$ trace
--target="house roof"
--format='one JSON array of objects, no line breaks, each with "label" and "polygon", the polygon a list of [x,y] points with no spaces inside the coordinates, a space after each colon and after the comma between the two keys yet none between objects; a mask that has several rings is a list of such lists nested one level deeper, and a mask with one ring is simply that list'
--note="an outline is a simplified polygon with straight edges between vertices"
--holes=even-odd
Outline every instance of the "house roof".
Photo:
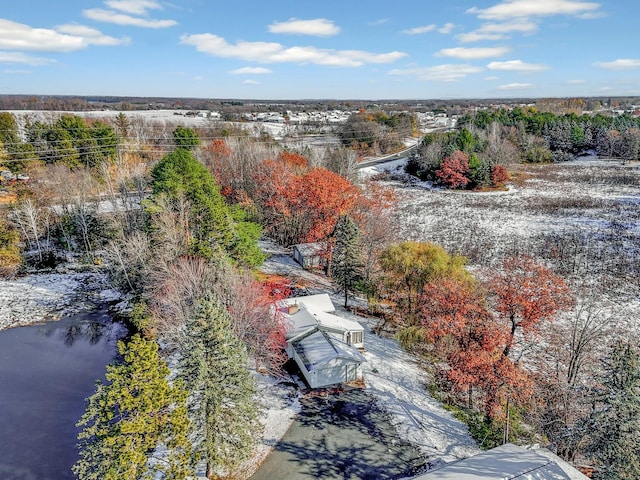
[{"label": "house roof", "polygon": [[327,249],[327,244],[324,242],[315,242],[313,243],[309,243],[297,244],[292,247],[299,251],[303,256],[311,256],[323,254]]},{"label": "house roof", "polygon": [[317,312],[334,312],[335,308],[328,294],[322,294],[311,295],[287,298],[279,301],[279,306],[288,306],[297,304],[299,305],[304,304],[310,311]]},{"label": "house roof", "polygon": [[[277,307],[284,316],[287,323],[287,338],[291,339],[317,325],[333,331],[364,331],[364,327],[357,321],[346,319],[330,312],[335,312],[335,308],[328,294],[313,295],[289,298],[281,300],[277,303]],[[297,304],[299,308],[295,313],[287,313],[286,308]]]},{"label": "house roof", "polygon": [[321,326],[331,330],[348,331],[360,331],[364,332],[364,328],[358,321],[351,320],[326,312],[312,312],[313,315]]},{"label": "house roof", "polygon": [[291,339],[313,328],[317,327],[318,323],[314,316],[303,306],[295,313],[291,314],[283,313],[286,321],[286,338]]},{"label": "house roof", "polygon": [[364,363],[366,360],[357,349],[334,339],[330,339],[327,334],[317,328],[291,341],[291,344],[302,361],[308,372],[321,368],[329,362],[335,359],[342,359],[356,363]]},{"label": "house roof", "polygon": [[414,480],[575,480],[586,479],[588,478],[568,464],[550,456],[541,455],[535,451],[511,444],[506,444],[474,456],[431,471],[414,478]]}]

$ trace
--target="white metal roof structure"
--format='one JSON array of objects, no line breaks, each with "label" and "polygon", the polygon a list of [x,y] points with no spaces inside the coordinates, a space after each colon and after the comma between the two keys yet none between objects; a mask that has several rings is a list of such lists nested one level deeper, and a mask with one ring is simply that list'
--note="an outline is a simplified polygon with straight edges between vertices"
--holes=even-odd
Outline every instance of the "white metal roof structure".
[{"label": "white metal roof structure", "polygon": [[414,480],[583,480],[588,478],[570,465],[552,454],[542,454],[533,449],[529,449],[510,444],[506,444],[501,446],[428,472],[414,478]]}]

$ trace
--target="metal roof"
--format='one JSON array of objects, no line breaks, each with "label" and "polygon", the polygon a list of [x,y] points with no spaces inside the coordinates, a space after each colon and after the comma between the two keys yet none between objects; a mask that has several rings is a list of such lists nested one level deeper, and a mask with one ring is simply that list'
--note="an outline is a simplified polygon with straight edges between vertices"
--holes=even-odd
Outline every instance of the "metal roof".
[{"label": "metal roof", "polygon": [[506,444],[501,446],[457,462],[449,464],[414,478],[414,480],[568,480],[586,479],[588,478],[565,462],[556,462],[553,458],[539,454],[534,450],[528,449],[511,444]]}]

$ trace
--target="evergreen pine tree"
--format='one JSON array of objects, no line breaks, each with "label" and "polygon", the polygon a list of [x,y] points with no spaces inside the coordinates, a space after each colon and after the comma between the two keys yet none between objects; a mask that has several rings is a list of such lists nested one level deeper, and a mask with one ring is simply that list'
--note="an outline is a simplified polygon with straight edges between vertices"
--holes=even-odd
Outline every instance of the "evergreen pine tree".
[{"label": "evergreen pine tree", "polygon": [[359,234],[358,227],[348,215],[342,215],[338,220],[335,230],[335,245],[332,253],[331,268],[331,276],[344,292],[344,302],[345,309],[348,305],[348,294],[354,287],[362,275],[362,264],[360,256]]},{"label": "evergreen pine tree", "polygon": [[[119,341],[118,348],[125,362],[107,365],[106,379],[109,383],[98,382],[96,391],[88,400],[87,409],[77,425],[84,428],[79,434],[80,459],[73,467],[73,471],[80,480],[131,480],[156,478],[157,472],[162,472],[162,478],[183,479],[192,474],[191,444],[188,439],[187,393],[180,381],[171,385],[168,381],[169,369],[159,357],[158,344],[135,335],[128,344]],[[155,448],[162,445],[168,448],[168,455],[154,457]]]},{"label": "evergreen pine tree", "polygon": [[587,424],[587,429],[590,439],[586,452],[591,455],[597,466],[597,470],[594,478],[600,480],[630,480],[640,478],[640,351],[628,343],[619,341],[614,346],[610,354],[603,360],[604,370],[602,377],[603,390]]},{"label": "evergreen pine tree", "polygon": [[249,266],[256,266],[262,263],[265,258],[256,242],[262,233],[259,225],[246,221],[241,210],[237,207],[235,211],[238,221],[234,221],[232,212],[227,204],[214,177],[204,165],[198,161],[192,152],[186,148],[179,148],[165,156],[155,166],[151,172],[153,192],[151,199],[146,204],[148,214],[153,215],[162,208],[158,202],[162,196],[166,196],[176,211],[180,210],[181,200],[186,200],[189,205],[187,231],[189,238],[189,253],[211,259],[219,251],[224,251],[241,264]]},{"label": "evergreen pine tree", "polygon": [[192,407],[190,411],[194,431],[197,438],[194,442],[196,451],[205,459],[207,466],[207,477],[212,478],[222,475],[249,457],[253,451],[261,425],[259,421],[260,408],[257,400],[255,381],[247,368],[247,354],[244,346],[233,333],[230,316],[220,302],[208,294],[199,303],[194,314],[187,320],[185,335],[182,345],[182,359],[180,373],[191,393]]}]

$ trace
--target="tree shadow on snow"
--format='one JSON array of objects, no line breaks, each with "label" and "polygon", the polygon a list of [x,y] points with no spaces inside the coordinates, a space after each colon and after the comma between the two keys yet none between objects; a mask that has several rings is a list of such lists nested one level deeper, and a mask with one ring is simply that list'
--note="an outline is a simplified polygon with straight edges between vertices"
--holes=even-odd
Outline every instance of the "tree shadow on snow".
[{"label": "tree shadow on snow", "polygon": [[276,445],[275,450],[287,454],[288,461],[297,464],[286,470],[294,470],[311,477],[327,479],[390,479],[402,477],[423,468],[427,461],[414,446],[399,439],[385,412],[378,407],[373,397],[363,390],[352,390],[329,395],[324,397],[303,398],[301,411],[292,430]]}]

